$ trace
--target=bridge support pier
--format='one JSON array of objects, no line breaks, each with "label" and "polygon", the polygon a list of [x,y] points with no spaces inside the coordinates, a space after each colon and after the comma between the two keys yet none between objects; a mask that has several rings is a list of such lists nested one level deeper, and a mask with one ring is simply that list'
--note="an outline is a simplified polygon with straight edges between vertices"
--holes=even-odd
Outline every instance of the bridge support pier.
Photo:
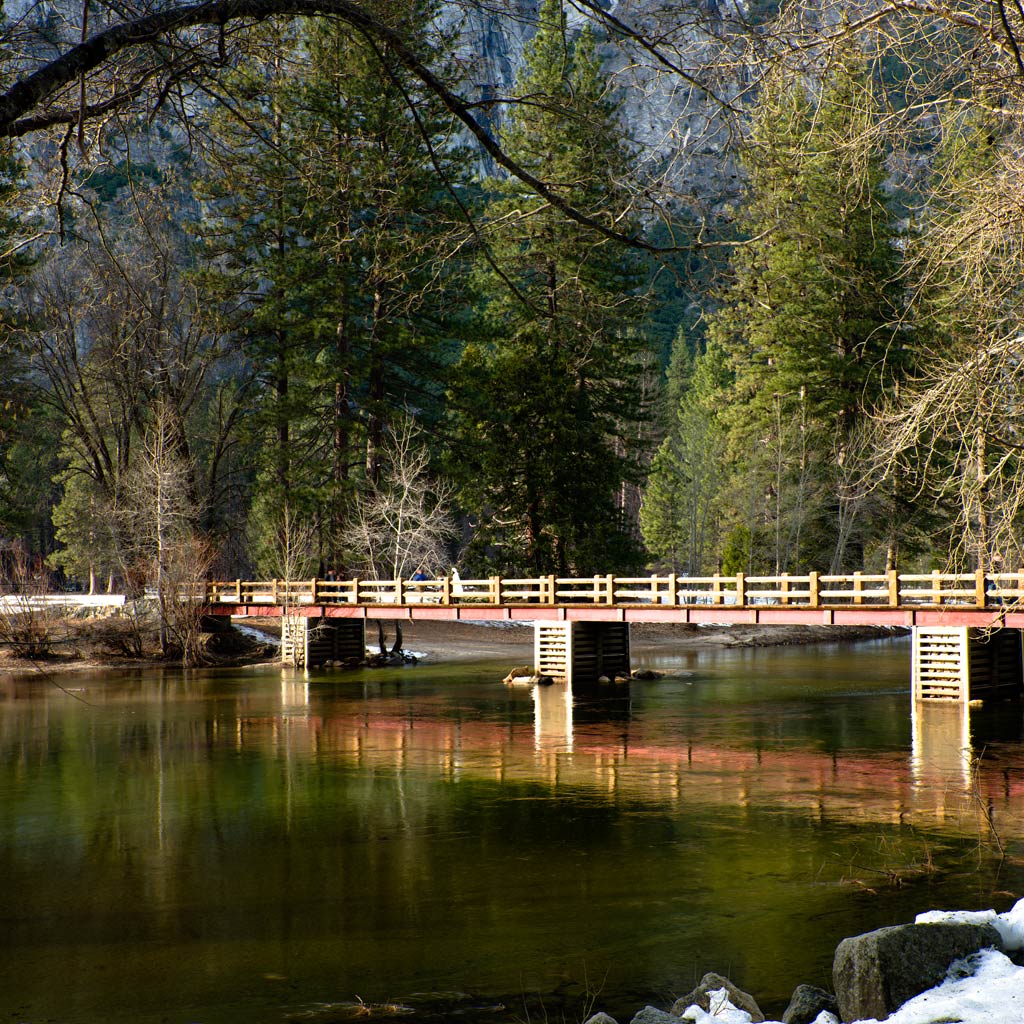
[{"label": "bridge support pier", "polygon": [[362,660],[365,656],[365,626],[363,620],[286,615],[282,619],[282,632],[281,655],[282,662],[308,668],[319,666],[329,661],[343,661],[353,657]]},{"label": "bridge support pier", "polygon": [[914,701],[949,701],[966,703],[972,700],[987,698],[1003,699],[1020,696],[1024,690],[1024,656],[1022,652],[1022,631],[1014,628],[983,629],[968,627],[944,627],[922,626],[912,628],[912,689]]},{"label": "bridge support pier", "polygon": [[538,621],[534,623],[535,643],[535,670],[537,674],[567,681],[571,685],[574,681],[584,683],[595,682],[602,676],[628,675],[630,670],[629,624],[622,622],[606,622],[570,621],[558,622]]}]

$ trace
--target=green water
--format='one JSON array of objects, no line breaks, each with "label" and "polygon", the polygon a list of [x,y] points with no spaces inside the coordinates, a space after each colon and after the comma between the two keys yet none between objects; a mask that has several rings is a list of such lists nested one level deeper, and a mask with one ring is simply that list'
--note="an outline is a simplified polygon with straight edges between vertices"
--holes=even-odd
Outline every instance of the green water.
[{"label": "green water", "polygon": [[66,693],[45,677],[0,684],[0,1020],[35,1022],[267,1022],[348,1020],[347,1003],[393,1001],[468,1020],[582,1020],[594,992],[597,1006],[627,1021],[647,1001],[665,1006],[709,969],[726,973],[778,1015],[798,982],[829,985],[832,950],[839,939],[938,907],[1007,909],[1024,890],[1024,766],[1021,707],[938,709],[911,719],[905,641],[851,646],[650,654],[647,662],[688,675],[635,684],[616,700],[573,698],[564,688],[507,688],[498,682],[509,665],[483,662],[307,676],[277,669],[63,676]]}]

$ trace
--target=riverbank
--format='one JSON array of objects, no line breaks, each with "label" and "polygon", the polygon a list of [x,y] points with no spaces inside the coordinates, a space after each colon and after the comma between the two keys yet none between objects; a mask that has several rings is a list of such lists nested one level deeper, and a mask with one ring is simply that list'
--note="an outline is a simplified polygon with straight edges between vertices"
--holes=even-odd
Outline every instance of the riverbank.
[{"label": "riverbank", "polygon": [[[175,657],[161,658],[157,622],[152,614],[131,615],[105,611],[85,614],[36,616],[29,629],[9,629],[0,638],[0,675],[56,673],[153,666],[172,667],[181,663]],[[277,660],[277,644],[272,636],[262,637],[254,632],[225,629],[221,632],[205,635],[204,649],[209,667],[260,664]]]}]

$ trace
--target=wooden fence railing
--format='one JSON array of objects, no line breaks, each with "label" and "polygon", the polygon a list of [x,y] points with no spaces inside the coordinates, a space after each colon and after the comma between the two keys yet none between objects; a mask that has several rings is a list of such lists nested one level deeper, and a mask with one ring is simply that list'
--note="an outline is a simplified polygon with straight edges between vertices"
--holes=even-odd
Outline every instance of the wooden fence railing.
[{"label": "wooden fence railing", "polygon": [[658,605],[673,607],[727,606],[790,606],[806,608],[853,607],[899,608],[924,606],[986,608],[1017,604],[1024,596],[1024,573],[988,573],[866,574],[829,575],[812,572],[805,575],[748,576],[744,574],[695,577],[670,574],[639,577],[618,576],[510,578],[496,576],[480,579],[462,579],[450,576],[427,580],[324,580],[217,581],[206,584],[207,603],[266,604],[285,607],[303,605],[389,605],[436,604],[444,606],[585,605],[601,606]]}]

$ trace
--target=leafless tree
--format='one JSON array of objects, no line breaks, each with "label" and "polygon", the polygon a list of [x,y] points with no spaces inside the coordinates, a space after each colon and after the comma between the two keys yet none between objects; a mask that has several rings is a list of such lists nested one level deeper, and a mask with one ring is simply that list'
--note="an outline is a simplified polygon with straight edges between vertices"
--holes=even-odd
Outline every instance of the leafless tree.
[{"label": "leafless tree", "polygon": [[49,576],[41,562],[34,564],[30,555],[20,545],[16,544],[0,551],[0,644],[6,646],[17,658],[42,659],[53,655],[55,643],[67,638],[67,621],[65,609],[48,603],[45,599],[49,594]]},{"label": "leafless tree", "polygon": [[296,640],[296,628],[299,622],[294,610],[295,602],[292,586],[299,580],[308,579],[314,574],[317,561],[317,544],[319,533],[315,523],[301,515],[286,498],[269,531],[270,542],[265,554],[265,562],[262,568],[269,573],[278,584],[277,601],[282,610],[282,656],[296,665],[299,658],[299,649]]},{"label": "leafless tree", "polygon": [[[155,406],[152,421],[143,437],[142,446],[123,488],[117,512],[129,567],[134,567],[154,590],[158,606],[158,626],[161,653],[165,655],[170,651],[171,625],[183,623],[179,603],[195,604],[194,581],[196,568],[201,572],[205,559],[197,559],[196,527],[199,511],[194,500],[193,465],[179,447],[180,426],[173,408],[166,402]],[[195,653],[194,637],[184,638],[183,656],[190,657]]]},{"label": "leafless tree", "polygon": [[932,504],[952,510],[950,538],[954,561],[990,571],[1024,563],[1024,430],[1020,419],[1024,394],[1024,328],[1020,316],[1024,262],[1024,147],[1018,134],[1008,133],[999,141],[981,139],[981,151],[937,187],[934,208],[925,212],[911,267],[914,285],[911,308],[930,325],[935,339],[919,361],[917,372],[879,412],[868,447],[867,475],[877,483],[898,480],[927,496]]},{"label": "leafless tree", "polygon": [[[85,478],[66,489],[60,512],[63,521],[91,516],[90,508],[104,509],[120,502],[140,441],[157,406],[173,412],[174,447],[189,461],[201,448],[205,462],[188,480],[191,501],[206,508],[220,507],[229,484],[230,450],[237,441],[236,425],[243,412],[248,379],[245,373],[224,373],[233,352],[225,335],[219,332],[199,286],[187,276],[189,260],[184,237],[173,219],[174,205],[160,187],[130,192],[115,223],[99,214],[85,217],[82,228],[68,245],[43,249],[37,268],[21,288],[20,303],[30,314],[18,339],[30,364],[27,380],[38,403],[51,408],[64,429],[60,454],[67,464],[66,479]],[[87,494],[92,500],[88,509],[80,499]],[[99,522],[95,534],[110,524]]]},{"label": "leafless tree", "polygon": [[359,570],[375,579],[406,579],[419,570],[429,575],[447,563],[446,543],[456,532],[448,507],[452,491],[448,482],[433,479],[428,472],[430,458],[422,433],[411,418],[406,417],[390,430],[382,450],[381,471],[377,482],[371,482],[352,508],[349,524],[343,534],[343,546],[352,552],[354,561]]},{"label": "leafless tree", "polygon": [[201,642],[205,609],[205,585],[216,559],[216,552],[208,540],[197,533],[189,533],[170,542],[163,552],[164,560],[159,600],[162,625],[167,637],[167,647],[180,653],[184,665],[195,665],[201,663],[207,655]]}]

